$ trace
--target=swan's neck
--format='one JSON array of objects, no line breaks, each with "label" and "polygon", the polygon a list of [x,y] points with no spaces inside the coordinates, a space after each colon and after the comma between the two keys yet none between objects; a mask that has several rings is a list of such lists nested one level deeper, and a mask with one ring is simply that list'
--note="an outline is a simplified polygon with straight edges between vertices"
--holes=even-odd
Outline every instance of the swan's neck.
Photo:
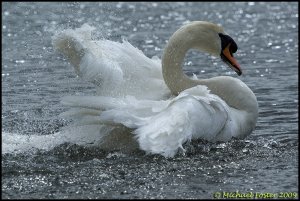
[{"label": "swan's neck", "polygon": [[169,41],[166,48],[165,49],[162,60],[162,71],[165,83],[174,95],[177,95],[182,91],[188,88],[190,88],[199,84],[199,83],[193,80],[192,80],[185,75],[182,70],[182,64],[186,53],[190,48],[186,42],[188,42],[189,41],[177,40],[178,39],[172,37]]},{"label": "swan's neck", "polygon": [[181,91],[199,85],[205,85],[213,94],[217,95],[225,101],[230,106],[239,110],[246,111],[257,117],[258,108],[256,98],[252,91],[248,87],[248,86],[238,79],[227,76],[221,76],[208,79],[203,79],[193,80],[186,76],[182,70],[182,65],[185,55],[189,49],[194,48],[215,55],[214,50],[218,49],[221,45],[219,40],[216,40],[216,36],[206,30],[198,28],[195,31],[192,23],[192,25],[185,26],[175,32],[169,40],[164,52],[162,60],[162,72],[166,84],[174,95],[178,95]]},{"label": "swan's neck", "polygon": [[221,47],[220,41],[215,40],[215,33],[207,31],[204,27],[198,26],[194,26],[202,22],[195,22],[188,25],[184,26],[175,32],[171,37],[164,51],[162,62],[162,69],[163,75],[165,82],[173,94],[177,95],[182,91],[197,85],[208,85],[207,80],[192,80],[183,73],[182,68],[182,64],[185,56],[188,50],[194,48],[215,55],[215,51],[212,51]]}]

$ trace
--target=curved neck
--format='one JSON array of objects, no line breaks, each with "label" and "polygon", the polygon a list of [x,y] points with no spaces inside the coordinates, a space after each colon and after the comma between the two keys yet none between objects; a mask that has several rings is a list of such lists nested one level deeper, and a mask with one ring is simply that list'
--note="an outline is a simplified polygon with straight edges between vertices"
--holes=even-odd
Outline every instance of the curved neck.
[{"label": "curved neck", "polygon": [[165,48],[162,59],[162,71],[164,80],[166,84],[171,91],[174,95],[178,95],[182,91],[200,84],[206,85],[207,84],[206,80],[193,80],[186,76],[182,70],[182,65],[185,56],[188,50],[193,48],[198,49],[202,49],[207,52],[213,52],[204,46],[210,47],[205,44],[209,43],[200,34],[196,37],[193,31],[191,26],[185,26],[175,32],[171,37]]},{"label": "curved neck", "polygon": [[246,112],[257,114],[258,107],[256,97],[248,86],[238,79],[227,76],[220,76],[208,79],[203,79],[193,80],[186,76],[182,70],[182,65],[185,55],[189,49],[194,48],[215,55],[218,49],[221,45],[220,40],[216,40],[214,33],[208,31],[200,26],[195,28],[194,24],[183,26],[171,36],[163,54],[162,61],[162,70],[164,81],[173,94],[177,95],[184,90],[199,85],[205,85],[213,94],[217,95],[222,99],[230,106],[239,110],[248,111]]},{"label": "curved neck", "polygon": [[173,38],[171,38],[166,48],[165,49],[162,60],[162,71],[164,80],[166,84],[171,91],[174,95],[177,95],[182,91],[191,87],[198,85],[198,83],[196,83],[185,75],[182,70],[182,65],[186,52],[191,48],[189,47],[188,47],[186,42],[177,43],[173,44]]}]

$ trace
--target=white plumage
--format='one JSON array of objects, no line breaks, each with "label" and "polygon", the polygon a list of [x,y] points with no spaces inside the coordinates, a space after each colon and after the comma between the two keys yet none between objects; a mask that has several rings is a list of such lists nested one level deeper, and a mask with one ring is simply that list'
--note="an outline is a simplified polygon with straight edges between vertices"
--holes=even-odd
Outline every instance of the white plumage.
[{"label": "white plumage", "polygon": [[131,95],[138,98],[153,99],[159,99],[170,92],[163,80],[161,69],[161,61],[156,57],[151,59],[147,57],[139,50],[126,41],[124,39],[122,43],[106,40],[95,41],[91,39],[91,32],[95,29],[86,24],[80,28],[73,30],[68,29],[53,37],[53,43],[54,47],[66,55],[75,68],[75,72],[84,79],[95,84],[98,88],[97,95],[102,95],[112,97],[122,97],[127,95]]},{"label": "white plumage", "polygon": [[[126,41],[120,43],[107,40],[94,41],[91,37],[91,32],[94,28],[84,24],[81,28],[73,30],[66,30],[53,36],[53,46],[63,53],[75,67],[75,72],[84,79],[95,84],[97,88],[97,94],[93,96],[69,96],[62,99],[63,104],[72,108],[61,115],[65,117],[72,117],[75,121],[74,126],[85,126],[102,125],[100,135],[103,148],[112,150],[120,148],[117,141],[126,140],[129,150],[136,140],[140,148],[148,153],[160,154],[167,157],[173,157],[179,149],[183,149],[182,145],[189,140],[200,138],[210,141],[227,141],[234,137],[244,137],[251,133],[255,125],[257,114],[252,115],[247,112],[228,105],[220,96],[211,93],[206,85],[196,85],[181,91],[178,95],[173,95],[164,81],[162,72],[161,61],[157,57],[151,59],[147,57],[139,50]],[[118,135],[117,139],[109,136]],[[242,82],[236,79],[237,83]]]}]

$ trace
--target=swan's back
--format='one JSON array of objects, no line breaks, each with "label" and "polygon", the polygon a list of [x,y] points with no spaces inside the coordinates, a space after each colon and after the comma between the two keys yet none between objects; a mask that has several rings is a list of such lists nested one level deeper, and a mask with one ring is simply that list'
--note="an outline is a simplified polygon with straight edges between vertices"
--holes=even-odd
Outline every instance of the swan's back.
[{"label": "swan's back", "polygon": [[127,95],[131,95],[138,98],[151,99],[160,99],[170,93],[163,80],[161,68],[161,60],[158,58],[149,58],[144,55],[143,52],[132,46],[129,42],[125,41],[121,43],[108,40],[100,40],[96,41],[92,39],[91,33],[93,28],[88,25],[83,25],[82,27],[74,30],[67,29],[53,37],[53,43],[54,47],[65,55],[73,65],[76,73],[81,77],[86,80],[93,83],[97,86],[97,91],[98,95],[114,97],[123,97]]}]

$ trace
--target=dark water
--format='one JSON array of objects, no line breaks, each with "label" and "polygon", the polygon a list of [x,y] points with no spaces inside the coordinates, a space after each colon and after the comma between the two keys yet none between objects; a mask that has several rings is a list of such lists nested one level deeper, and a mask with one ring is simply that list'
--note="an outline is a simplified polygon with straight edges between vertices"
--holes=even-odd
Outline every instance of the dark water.
[{"label": "dark water", "polygon": [[[292,198],[297,197],[298,189],[298,2],[249,3],[209,3],[182,3],[178,2],[162,3],[45,3],[11,3],[7,2],[2,4],[2,166],[2,198],[213,198],[215,192],[223,192],[258,193],[270,193]],[[146,155],[141,150],[130,154],[118,152],[105,152],[96,147],[87,147],[72,141],[52,145],[50,140],[59,137],[59,131],[70,122],[57,116],[67,109],[58,103],[61,97],[82,92],[93,94],[95,91],[92,85],[77,78],[70,64],[52,48],[51,37],[57,30],[80,27],[83,23],[87,23],[96,27],[96,37],[119,41],[124,37],[132,44],[140,49],[149,57],[156,55],[160,57],[167,40],[174,31],[184,23],[192,20],[203,20],[221,24],[227,33],[233,37],[239,46],[237,57],[243,69],[244,75],[240,77],[256,94],[259,105],[259,116],[256,130],[244,140],[236,140],[219,144],[211,144],[199,141],[186,144],[187,153],[169,159],[156,155]],[[184,68],[187,74],[197,73],[201,78],[223,75],[237,76],[218,59],[191,51],[187,56]]]}]

